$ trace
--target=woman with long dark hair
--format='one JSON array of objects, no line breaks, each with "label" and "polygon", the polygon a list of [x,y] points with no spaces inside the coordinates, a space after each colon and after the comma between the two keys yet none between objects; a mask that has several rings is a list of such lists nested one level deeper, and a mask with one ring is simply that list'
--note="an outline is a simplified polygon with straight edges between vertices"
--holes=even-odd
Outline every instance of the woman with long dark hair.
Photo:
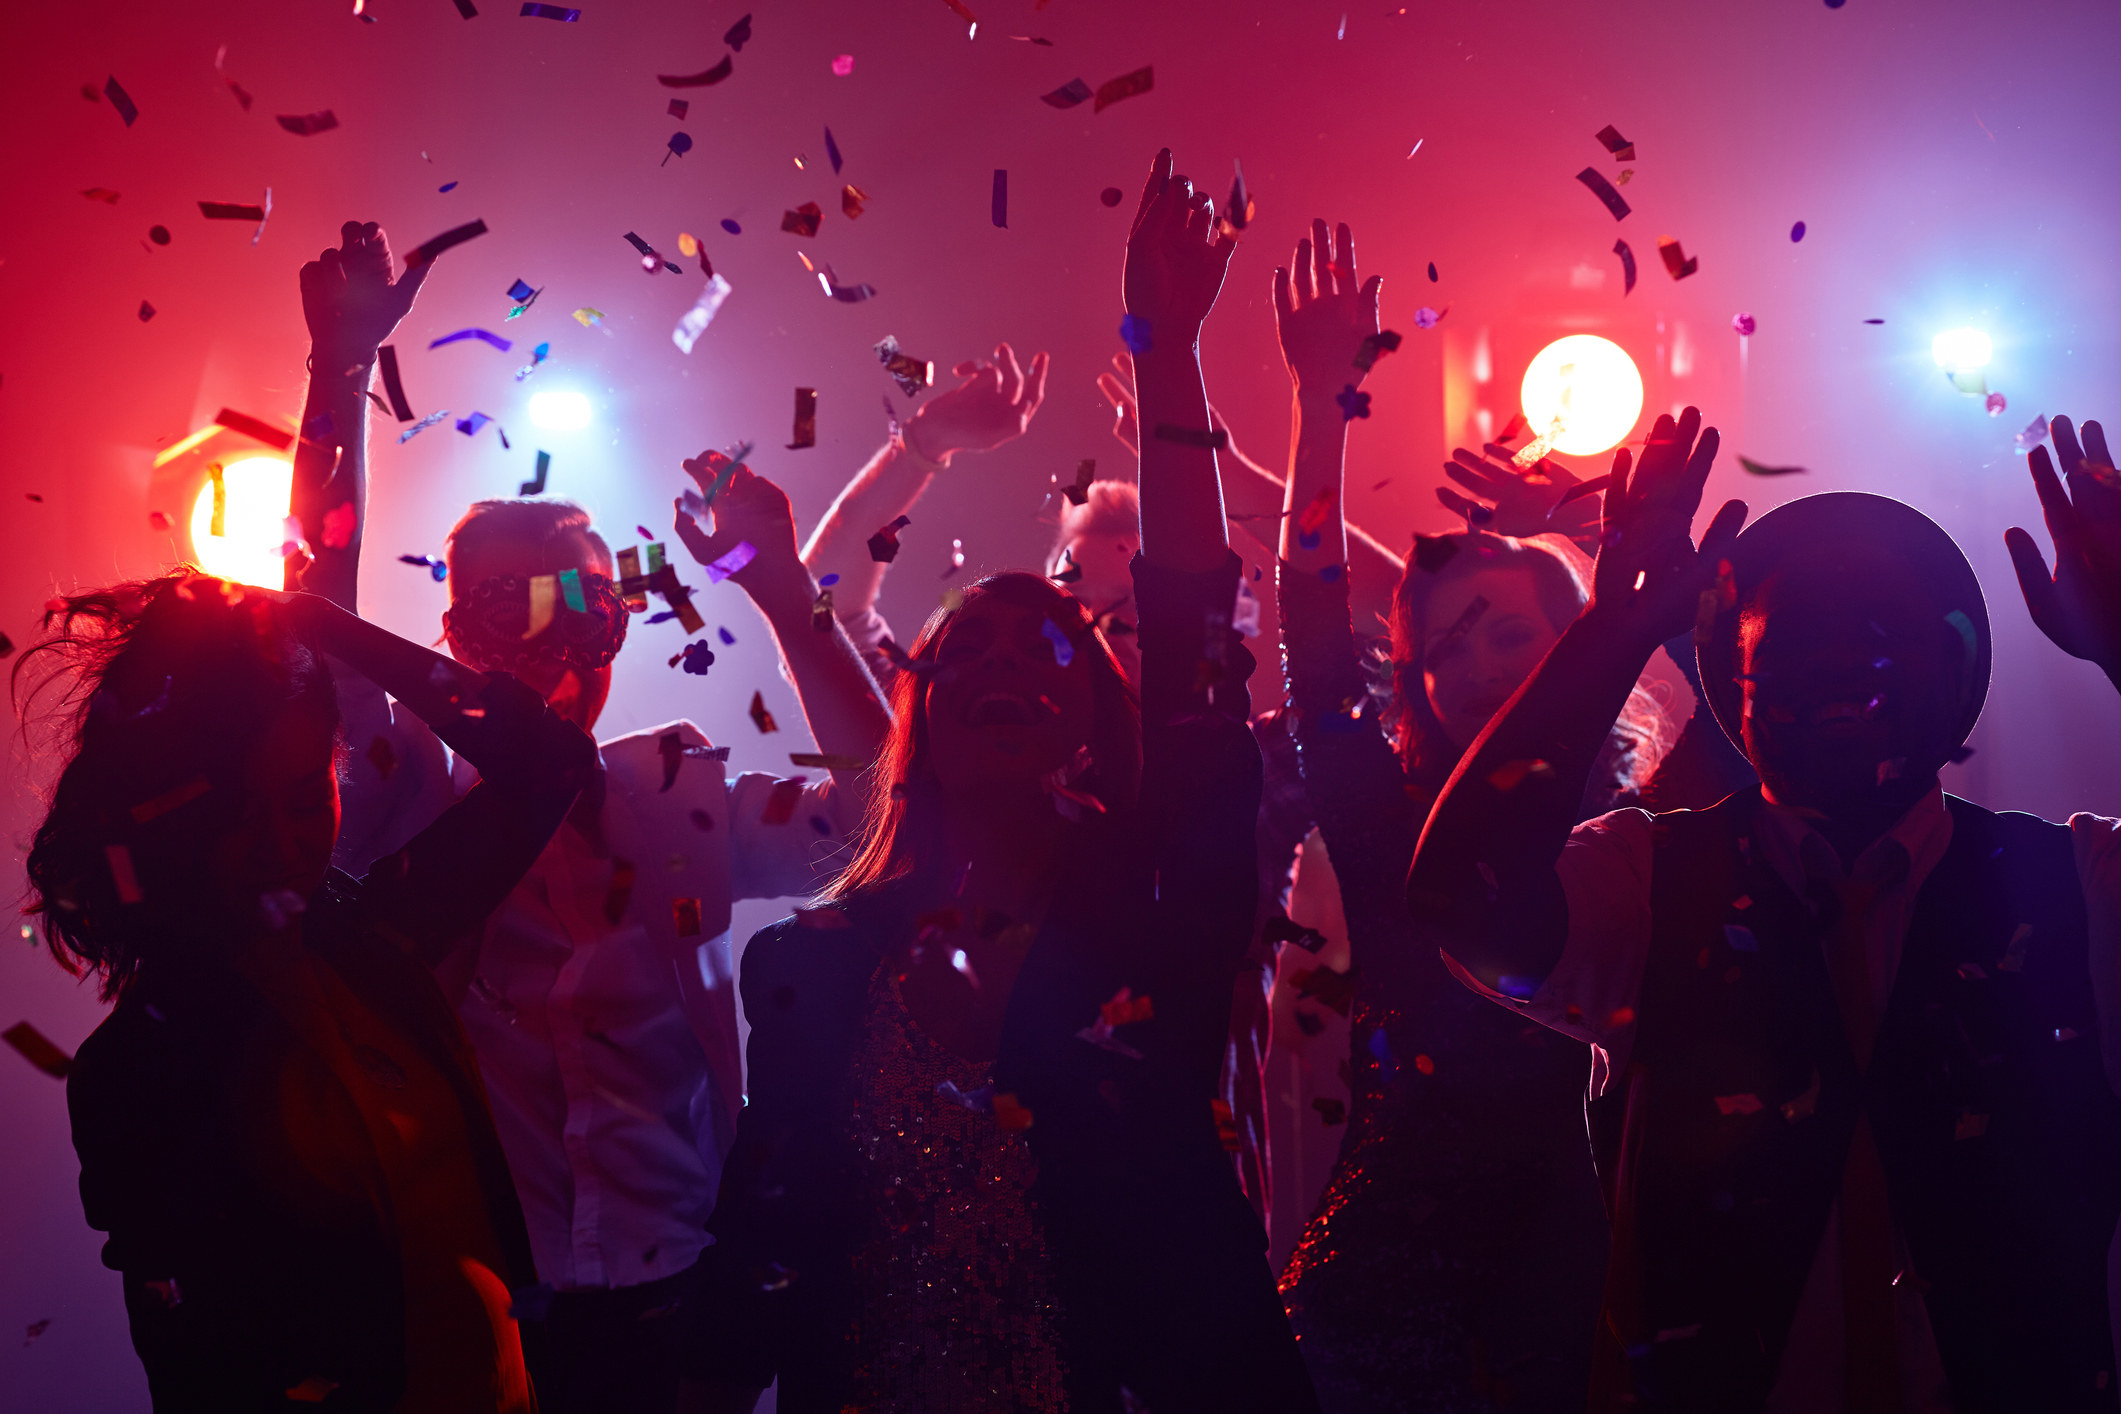
[{"label": "woman with long dark hair", "polygon": [[[1327,1411],[1575,1410],[1584,1402],[1606,1241],[1599,1191],[1585,1148],[1583,1102],[1594,1054],[1490,1006],[1467,1004],[1434,948],[1415,942],[1403,882],[1427,813],[1467,749],[1587,603],[1586,584],[1565,535],[1520,539],[1481,531],[1418,539],[1392,603],[1389,684],[1375,695],[1352,630],[1341,512],[1341,464],[1362,341],[1377,332],[1378,279],[1358,285],[1350,230],[1318,224],[1275,283],[1282,343],[1296,388],[1297,432],[1279,579],[1285,655],[1302,776],[1339,885],[1351,949],[1350,1107],[1338,1162],[1281,1279],[1282,1294]],[[1587,815],[1628,800],[1655,767],[1667,734],[1657,703],[1639,686],[1585,792]],[[1558,511],[1568,474],[1548,464],[1534,482],[1460,452],[1457,478],[1513,502],[1479,518],[1524,535],[1576,524]],[[1496,773],[1489,787],[1506,791],[1547,765],[1529,758]]]},{"label": "woman with long dark hair", "polygon": [[[313,1400],[335,1409],[449,1413],[534,1410],[510,1307],[510,1290],[535,1283],[523,1222],[470,1052],[427,968],[505,896],[563,818],[594,759],[589,740],[514,679],[472,672],[313,598],[249,588],[188,571],[72,597],[47,615],[48,636],[15,666],[15,688],[53,729],[64,763],[26,861],[32,904],[54,956],[73,973],[96,975],[115,1010],[82,1046],[67,1085],[86,1219],[108,1235],[102,1260],[121,1275],[133,1336],[157,1410],[265,1410]],[[482,785],[360,881],[328,869],[338,826],[338,714],[326,653],[378,683],[482,768]]]},{"label": "woman with long dark hair", "polygon": [[863,848],[818,907],[757,935],[744,956],[742,991],[751,1023],[749,1096],[714,1218],[695,1309],[693,1408],[745,1409],[776,1376],[782,1412],[1051,1410],[1302,1411],[1313,1401],[1264,1258],[1264,1235],[1228,1164],[1212,1113],[1236,967],[1250,938],[1260,760],[1245,725],[1251,657],[1228,627],[1239,567],[1226,542],[1196,342],[1232,249],[1166,152],[1158,156],[1129,241],[1125,284],[1129,324],[1159,351],[1136,360],[1144,418],[1173,432],[1142,447],[1141,551],[1133,566],[1141,660],[1138,699],[1081,603],[1037,575],[995,574],[932,617],[907,656]]}]

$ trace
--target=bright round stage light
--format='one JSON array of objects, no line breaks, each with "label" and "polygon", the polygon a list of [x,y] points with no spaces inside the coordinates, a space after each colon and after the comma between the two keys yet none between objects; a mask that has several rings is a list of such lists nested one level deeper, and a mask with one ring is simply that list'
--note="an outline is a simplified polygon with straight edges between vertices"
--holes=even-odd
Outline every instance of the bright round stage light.
[{"label": "bright round stage light", "polygon": [[1932,356],[1938,367],[1949,374],[1986,368],[1992,357],[1992,341],[1984,331],[1972,328],[1955,328],[1938,333],[1932,340]]},{"label": "bright round stage light", "polygon": [[1548,345],[1533,358],[1523,377],[1520,399],[1530,435],[1546,436],[1559,417],[1562,427],[1551,443],[1554,451],[1573,456],[1592,456],[1622,443],[1639,419],[1645,402],[1642,378],[1630,356],[1614,342],[1596,335],[1570,335]]},{"label": "bright round stage light", "polygon": [[222,535],[212,535],[215,489],[211,478],[201,488],[190,517],[190,535],[196,561],[207,573],[247,584],[276,589],[283,586],[285,561],[277,551],[286,539],[285,519],[290,514],[292,471],[290,462],[270,456],[253,456],[226,464],[221,475],[224,494]]},{"label": "bright round stage light", "polygon": [[531,421],[539,428],[552,431],[578,431],[589,426],[593,416],[592,406],[587,396],[572,390],[553,389],[537,392],[529,401],[528,410]]}]

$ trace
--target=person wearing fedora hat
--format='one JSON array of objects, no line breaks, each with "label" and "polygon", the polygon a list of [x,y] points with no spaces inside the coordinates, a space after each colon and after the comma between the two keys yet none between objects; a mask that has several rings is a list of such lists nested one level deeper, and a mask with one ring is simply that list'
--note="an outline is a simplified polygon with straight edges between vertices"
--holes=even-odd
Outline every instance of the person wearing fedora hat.
[{"label": "person wearing fedora hat", "polygon": [[[2121,917],[2121,823],[2079,814],[2065,827],[1946,796],[1937,780],[1977,721],[1990,677],[1990,623],[1975,572],[1943,529],[1904,502],[1855,492],[1810,496],[1777,508],[1739,535],[1746,507],[1727,502],[1696,544],[1690,528],[1718,444],[1695,409],[1658,419],[1638,461],[1620,451],[1606,495],[1592,604],[1468,753],[1435,809],[1407,879],[1411,913],[1464,983],[1596,1049],[1588,1122],[1614,1236],[1593,1378],[1592,1409],[1876,1411],[2115,1409],[2106,1258],[2121,1212],[2121,975],[2112,920]],[[1571,828],[1586,776],[1645,658],[1691,622],[1708,707],[1762,782],[1696,811],[1620,810]],[[2059,557],[2052,576],[2024,530],[2007,537],[2035,623],[2066,651],[2099,663],[2121,684],[2121,513],[2102,433],[2054,420],[2067,490],[2042,449],[2031,465]]]}]

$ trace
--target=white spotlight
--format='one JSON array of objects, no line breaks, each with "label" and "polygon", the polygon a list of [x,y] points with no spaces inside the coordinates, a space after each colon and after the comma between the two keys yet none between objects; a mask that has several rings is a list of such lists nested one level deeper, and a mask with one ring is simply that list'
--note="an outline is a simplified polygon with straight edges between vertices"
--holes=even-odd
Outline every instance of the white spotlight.
[{"label": "white spotlight", "polygon": [[1986,367],[1992,359],[1992,341],[1986,333],[1978,329],[1964,327],[1939,332],[1932,340],[1932,354],[1937,367],[1949,374],[1969,372]]},{"label": "white spotlight", "polygon": [[1642,413],[1645,391],[1640,373],[1627,353],[1612,341],[1593,335],[1572,335],[1553,342],[1536,355],[1525,372],[1520,391],[1522,407],[1532,436],[1546,435],[1560,419],[1560,429],[1552,443],[1554,450],[1573,456],[1590,456],[1607,450],[1624,440]]},{"label": "white spotlight", "polygon": [[211,479],[201,488],[190,518],[191,539],[196,562],[208,573],[242,583],[277,589],[283,585],[285,559],[277,552],[287,538],[284,522],[290,511],[292,468],[290,462],[270,456],[252,456],[227,464],[222,471],[222,534],[213,534],[215,486]]},{"label": "white spotlight", "polygon": [[553,431],[578,431],[590,426],[593,410],[589,399],[578,391],[559,389],[547,389],[534,394],[528,403],[528,413],[533,424],[542,429]]}]

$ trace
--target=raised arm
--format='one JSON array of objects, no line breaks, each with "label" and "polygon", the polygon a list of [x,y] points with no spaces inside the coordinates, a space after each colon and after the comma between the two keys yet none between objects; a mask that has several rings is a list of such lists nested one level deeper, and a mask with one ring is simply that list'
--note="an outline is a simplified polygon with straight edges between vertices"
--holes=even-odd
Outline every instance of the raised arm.
[{"label": "raised arm", "polygon": [[431,266],[423,265],[393,282],[387,237],[375,222],[343,224],[341,245],[301,267],[300,284],[305,319],[311,336],[310,376],[294,464],[292,504],[314,558],[297,582],[291,560],[288,586],[325,597],[349,612],[357,612],[357,575],[365,516],[368,389],[381,345],[408,311]]},{"label": "raised arm", "polygon": [[886,443],[839,493],[803,549],[801,559],[813,577],[821,580],[836,573],[835,610],[845,622],[873,608],[888,566],[869,555],[866,542],[880,529],[911,510],[938,471],[949,467],[957,453],[989,451],[1025,433],[1042,402],[1049,359],[1042,351],[1021,368],[1009,343],[997,344],[992,363],[966,361],[953,370],[963,382],[923,403],[903,425],[899,436]]},{"label": "raised arm", "polygon": [[[1342,475],[1349,411],[1367,374],[1353,365],[1364,339],[1378,331],[1377,305],[1381,276],[1359,284],[1351,229],[1344,223],[1337,228],[1337,242],[1329,244],[1326,222],[1314,219],[1311,236],[1298,242],[1292,269],[1278,268],[1274,275],[1274,299],[1280,337],[1294,390],[1291,473],[1283,498],[1279,556],[1293,572],[1314,574],[1346,565],[1348,548],[1344,517]],[[1316,529],[1304,530],[1308,518]]]},{"label": "raised arm", "polygon": [[[739,466],[710,508],[713,531],[704,530],[679,502],[675,510],[675,531],[698,562],[711,563],[746,541],[754,547],[755,556],[732,576],[767,620],[795,687],[811,733],[821,753],[869,762],[876,757],[889,726],[889,713],[871,676],[838,619],[827,618],[821,632],[813,620],[818,588],[797,552],[792,510],[784,490],[746,466]],[[840,801],[858,800],[858,770],[834,771]],[[704,494],[713,485],[715,473],[704,456],[691,466]]]},{"label": "raised arm", "polygon": [[1134,332],[1136,393],[1145,434],[1140,451],[1141,554],[1167,569],[1202,573],[1221,565],[1228,553],[1228,538],[1198,347],[1200,329],[1220,290],[1235,243],[1217,232],[1212,203],[1184,177],[1172,175],[1172,155],[1168,147],[1156,154],[1128,241],[1123,287],[1127,317]]},{"label": "raised arm", "polygon": [[2100,422],[2084,423],[2082,444],[2070,419],[2057,415],[2049,425],[2061,466],[2060,477],[2045,447],[2034,447],[2029,457],[2029,468],[2055,550],[2056,563],[2052,575],[2032,535],[2014,526],[2004,536],[2034,625],[2064,652],[2096,664],[2121,689],[2121,484]]},{"label": "raised arm", "polygon": [[[1590,608],[1571,625],[1517,694],[1468,750],[1428,820],[1408,879],[1408,903],[1416,926],[1485,986],[1509,996],[1528,997],[1559,958],[1567,932],[1567,910],[1555,866],[1576,819],[1590,769],[1651,652],[1693,622],[1700,594],[1715,585],[1717,564],[1743,523],[1745,506],[1726,502],[1696,548],[1689,529],[1719,442],[1715,430],[1701,431],[1699,411],[1688,407],[1678,421],[1659,416],[1637,467],[1625,448],[1618,452],[1603,500],[1603,529]],[[1506,791],[1489,783],[1506,762],[1545,761],[1552,771],[1524,774]]]}]

